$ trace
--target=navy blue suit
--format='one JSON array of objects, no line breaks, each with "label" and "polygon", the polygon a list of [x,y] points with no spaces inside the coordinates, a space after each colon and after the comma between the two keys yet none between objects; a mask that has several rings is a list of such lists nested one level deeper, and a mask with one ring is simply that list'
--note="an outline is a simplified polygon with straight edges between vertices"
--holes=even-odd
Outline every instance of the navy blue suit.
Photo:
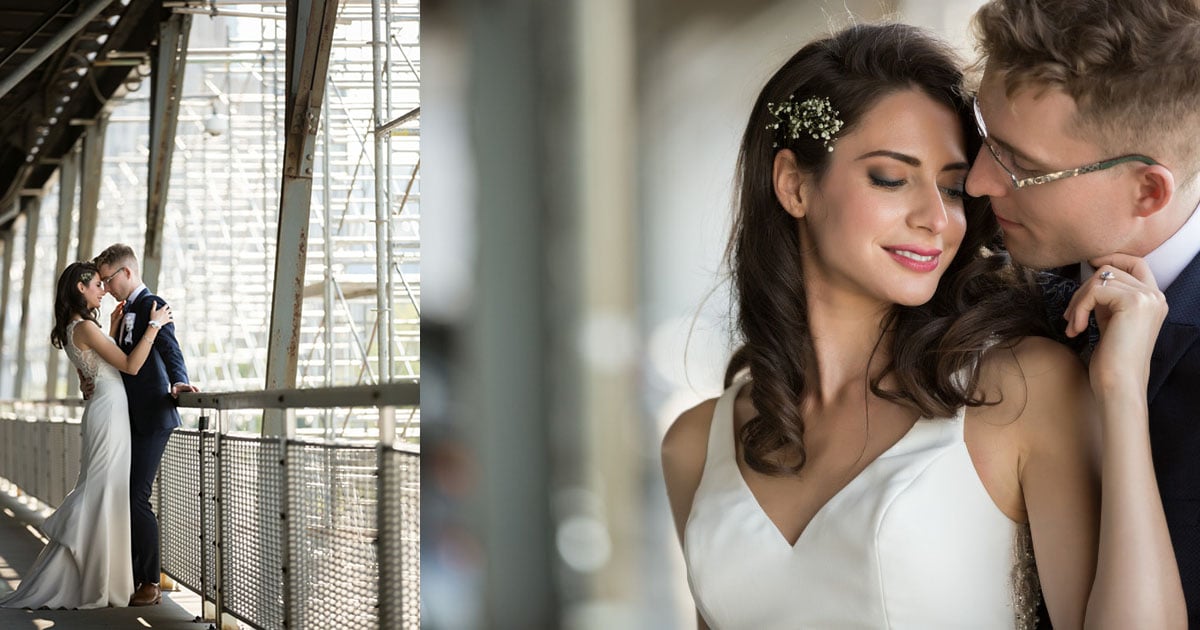
[{"label": "navy blue suit", "polygon": [[[1157,339],[1152,358],[1148,385],[1149,425],[1152,454],[1158,485],[1187,603],[1189,627],[1200,628],[1200,255],[1197,255],[1165,291],[1169,312]],[[1048,316],[1061,332],[1066,322],[1061,317],[1077,284],[1073,281],[1045,276]],[[1093,319],[1093,329],[1073,340],[1059,339],[1081,351],[1099,339]]]},{"label": "navy blue suit", "polygon": [[[147,359],[136,375],[123,374],[130,412],[131,430],[130,501],[133,572],[135,584],[159,581],[160,568],[158,524],[150,504],[151,489],[171,432],[182,423],[169,389],[176,383],[189,383],[186,368],[174,331],[174,323],[168,323],[160,329]],[[132,332],[127,332],[123,321],[118,333],[118,346],[129,354],[147,329],[150,312],[155,304],[162,305],[165,301],[146,290],[125,304],[126,319],[133,315]]]},{"label": "navy blue suit", "polygon": [[1187,602],[1189,627],[1200,628],[1200,255],[1197,255],[1165,292],[1170,311],[1157,339],[1152,357],[1148,391],[1151,445],[1157,480]]}]

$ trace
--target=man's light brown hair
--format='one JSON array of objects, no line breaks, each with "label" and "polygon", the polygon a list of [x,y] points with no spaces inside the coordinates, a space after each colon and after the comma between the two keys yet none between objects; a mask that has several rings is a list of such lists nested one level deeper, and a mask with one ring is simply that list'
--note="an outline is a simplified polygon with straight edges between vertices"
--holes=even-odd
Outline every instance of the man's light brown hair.
[{"label": "man's light brown hair", "polygon": [[137,268],[137,259],[131,247],[122,243],[117,243],[108,247],[93,259],[93,263],[98,267],[108,267],[131,266],[136,272]]},{"label": "man's light brown hair", "polygon": [[1146,154],[1171,168],[1180,184],[1189,180],[1200,170],[1200,0],[991,0],[976,13],[973,24],[982,58],[979,65],[1002,77],[1008,97],[1022,89],[1059,88],[1074,99],[1079,109],[1072,134],[1097,144],[1113,157],[1130,153]]}]

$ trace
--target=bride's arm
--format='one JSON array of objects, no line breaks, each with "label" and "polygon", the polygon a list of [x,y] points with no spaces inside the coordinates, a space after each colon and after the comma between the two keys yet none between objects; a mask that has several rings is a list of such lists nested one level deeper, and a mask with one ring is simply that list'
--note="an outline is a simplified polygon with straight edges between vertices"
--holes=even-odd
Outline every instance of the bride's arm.
[{"label": "bride's arm", "polygon": [[1146,397],[1149,357],[1166,308],[1145,267],[1129,264],[1136,275],[1119,275],[1102,288],[1097,277],[1085,282],[1067,310],[1072,334],[1086,330],[1087,313],[1095,309],[1102,327],[1101,341],[1092,356],[1090,376],[1068,351],[1045,340],[1026,340],[1017,349],[1023,390],[1009,386],[1004,393],[1017,396],[1025,404],[1019,420],[1021,451],[1018,473],[1031,527],[1043,590],[1054,627],[1187,628],[1186,606],[1151,460]]},{"label": "bride's arm", "polygon": [[[133,375],[138,373],[148,356],[159,330],[155,325],[148,325],[142,337],[128,355],[109,340],[105,339],[99,325],[84,325],[76,326],[74,344],[82,349],[91,348],[104,360],[122,372]],[[164,305],[162,309],[151,309],[150,320],[160,325],[165,324],[170,318],[170,306]]]},{"label": "bride's arm", "polygon": [[[1102,447],[1102,500],[1096,577],[1088,604],[1088,626],[1186,628],[1188,621],[1185,600],[1152,462],[1147,395],[1151,355],[1168,306],[1144,260],[1130,256],[1114,255],[1091,261],[1098,272],[1082,284],[1067,310],[1068,334],[1086,331],[1087,314],[1095,312],[1102,336],[1094,351],[1089,368],[1091,389],[1095,395],[1101,421]],[[1111,278],[1103,282],[1101,273]]]},{"label": "bride's arm", "polygon": [[115,307],[110,316],[110,329],[109,336],[114,340],[119,340],[120,329],[123,322],[123,320],[125,301],[120,301]]},{"label": "bride's arm", "polygon": [[[695,493],[701,480],[707,448],[709,429],[716,403],[715,399],[705,402],[683,413],[670,427],[663,439],[661,452],[664,479],[677,533],[682,544],[685,526],[690,512]],[[708,630],[707,624],[697,610],[697,630]]]},{"label": "bride's arm", "polygon": [[1100,514],[1100,483],[1096,428],[1091,393],[1082,364],[1070,350],[1045,338],[1027,338],[1014,347],[1011,354],[993,351],[996,359],[984,365],[980,381],[1001,394],[988,396],[988,400],[1000,399],[1001,412],[996,415],[1012,422],[1018,444],[1017,477],[1032,535],[1039,579],[1054,628],[1082,628],[1096,569]]}]

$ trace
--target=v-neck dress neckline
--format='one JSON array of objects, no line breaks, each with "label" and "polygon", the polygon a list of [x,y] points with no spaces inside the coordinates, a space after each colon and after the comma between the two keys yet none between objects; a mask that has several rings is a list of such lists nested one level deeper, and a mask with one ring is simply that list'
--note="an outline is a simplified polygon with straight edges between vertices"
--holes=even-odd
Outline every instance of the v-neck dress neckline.
[{"label": "v-neck dress neckline", "polygon": [[1015,523],[999,510],[982,484],[963,439],[964,411],[948,419],[923,418],[835,494],[815,514],[792,546],[763,510],[737,465],[732,408],[745,379],[730,386],[718,401],[712,421],[702,479],[696,491],[684,535],[684,549],[690,587],[700,613],[713,629],[880,628],[1019,628],[1035,614],[1036,594],[1028,526]]}]

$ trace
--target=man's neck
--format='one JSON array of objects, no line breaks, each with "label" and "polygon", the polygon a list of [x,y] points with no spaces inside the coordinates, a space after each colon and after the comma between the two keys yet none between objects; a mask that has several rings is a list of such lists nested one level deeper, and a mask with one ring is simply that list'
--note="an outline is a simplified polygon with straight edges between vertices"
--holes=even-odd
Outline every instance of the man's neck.
[{"label": "man's neck", "polygon": [[[1145,253],[1141,256],[1149,268],[1160,290],[1165,290],[1200,252],[1200,195],[1182,203],[1191,203],[1182,210],[1178,207],[1164,210],[1172,212],[1172,220],[1167,225],[1171,230],[1161,230],[1166,236],[1161,236],[1151,245],[1142,249]],[[1089,277],[1095,270],[1084,260],[1080,265],[1080,279]]]},{"label": "man's neck", "polygon": [[127,297],[125,301],[130,301],[137,297],[144,291],[148,290],[144,284],[139,281],[137,285],[130,293]]}]

